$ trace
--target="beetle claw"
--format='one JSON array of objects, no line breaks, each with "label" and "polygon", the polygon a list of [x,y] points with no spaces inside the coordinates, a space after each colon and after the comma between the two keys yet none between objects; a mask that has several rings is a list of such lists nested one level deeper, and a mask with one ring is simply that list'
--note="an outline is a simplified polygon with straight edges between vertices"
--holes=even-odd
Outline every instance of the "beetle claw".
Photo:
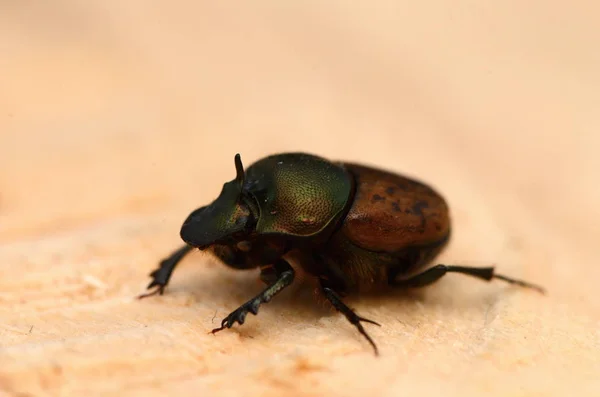
[{"label": "beetle claw", "polygon": [[244,324],[246,317],[249,311],[255,315],[258,313],[258,306],[255,304],[245,304],[240,307],[231,313],[221,322],[221,326],[212,330],[211,333],[214,334],[226,328],[231,328],[236,322],[241,325]]},{"label": "beetle claw", "polygon": [[226,328],[226,327],[229,328],[231,327],[231,324],[228,324],[228,318],[222,319],[221,326],[218,328],[213,329],[210,333],[214,334]]},{"label": "beetle claw", "polygon": [[193,247],[186,245],[180,248],[164,259],[160,262],[159,267],[152,271],[149,276],[153,279],[146,288],[151,289],[154,287],[158,287],[153,291],[140,295],[136,298],[140,299],[155,295],[163,295],[165,287],[166,287],[173,271],[177,265],[186,254],[192,251]]},{"label": "beetle claw", "polygon": [[367,319],[359,316],[357,316],[358,320],[362,322],[365,322],[373,324],[381,327],[381,324],[378,323],[372,320]]},{"label": "beetle claw", "polygon": [[154,290],[143,294],[138,295],[137,299],[141,299],[152,296],[157,295],[163,295],[165,286],[160,284],[155,281],[153,281],[148,285],[147,289],[150,289],[156,286],[158,286],[159,287]]},{"label": "beetle claw", "polygon": [[[364,329],[361,323],[359,322],[354,323],[360,333],[366,338],[368,342],[372,347],[376,356],[379,356],[379,352],[377,346],[373,340]],[[379,325],[379,324],[373,322],[368,320],[360,320],[363,321],[370,322]]]},{"label": "beetle claw", "polygon": [[[163,295],[166,284],[162,283],[154,278],[155,279],[151,281],[147,287],[147,289],[152,289],[153,287],[157,287],[155,290],[142,294],[136,298],[141,299],[155,295]],[[154,274],[156,271],[152,273]]]}]

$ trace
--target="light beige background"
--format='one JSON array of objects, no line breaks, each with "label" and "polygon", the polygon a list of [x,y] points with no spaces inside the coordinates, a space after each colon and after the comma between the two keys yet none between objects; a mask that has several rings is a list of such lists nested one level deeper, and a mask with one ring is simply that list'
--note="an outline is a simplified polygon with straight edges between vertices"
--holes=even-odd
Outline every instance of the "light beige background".
[{"label": "light beige background", "polygon": [[[210,2],[60,1],[46,2],[0,2],[0,389],[11,395],[228,396],[335,395],[354,396],[555,396],[600,394],[600,309],[598,253],[600,186],[598,182],[600,138],[600,7],[596,1],[417,1],[331,2],[313,1]],[[377,165],[424,179],[444,193],[451,206],[456,234],[440,262],[498,266],[500,272],[538,282],[550,290],[546,297],[497,282],[489,284],[454,275],[421,292],[348,301],[359,313],[384,325],[367,328],[382,350],[379,359],[345,319],[314,300],[310,282],[296,284],[240,327],[214,336],[207,334],[223,317],[261,288],[255,273],[235,272],[196,252],[176,272],[165,296],[139,301],[133,298],[144,289],[157,262],[181,243],[177,234],[182,220],[193,209],[210,201],[234,174],[233,155],[239,151],[246,164],[275,151],[301,151]]]}]

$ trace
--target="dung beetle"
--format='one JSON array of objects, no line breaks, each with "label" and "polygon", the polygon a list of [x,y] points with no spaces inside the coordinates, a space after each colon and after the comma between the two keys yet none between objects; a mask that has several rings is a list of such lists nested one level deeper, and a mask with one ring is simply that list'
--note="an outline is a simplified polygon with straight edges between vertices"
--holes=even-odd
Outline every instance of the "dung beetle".
[{"label": "dung beetle", "polygon": [[211,252],[226,265],[236,269],[260,269],[260,278],[268,287],[225,317],[213,333],[232,327],[236,323],[243,324],[248,313],[257,314],[260,306],[293,282],[295,273],[290,261],[318,279],[320,290],[326,299],[353,324],[372,346],[377,354],[377,347],[360,323],[380,324],[358,315],[341,300],[344,295],[363,292],[386,285],[404,288],[424,287],[433,283],[447,273],[460,273],[488,281],[495,279],[543,291],[542,287],[494,273],[494,267],[464,267],[439,264],[421,272],[415,272],[434,259],[447,244],[451,233],[449,210],[446,202],[434,189],[421,182],[380,169],[347,162],[332,162],[318,156],[304,153],[286,153],[268,156],[254,163],[244,171],[239,153],[234,158],[236,178],[224,184],[220,196],[210,204],[193,211],[183,223],[179,234],[186,244],[163,260],[158,268],[150,274],[153,279],[147,288],[155,290],[139,296],[142,298],[163,292],[177,264],[194,248]]}]

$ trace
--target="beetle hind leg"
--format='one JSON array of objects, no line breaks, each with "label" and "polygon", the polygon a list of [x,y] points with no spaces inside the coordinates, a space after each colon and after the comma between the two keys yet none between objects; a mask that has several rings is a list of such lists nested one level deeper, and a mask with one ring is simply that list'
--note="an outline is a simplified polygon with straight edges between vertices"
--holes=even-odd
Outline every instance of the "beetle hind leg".
[{"label": "beetle hind leg", "polygon": [[440,264],[406,279],[399,279],[394,277],[390,280],[390,284],[397,287],[414,288],[425,287],[435,282],[448,273],[455,273],[464,274],[484,280],[489,281],[493,279],[497,279],[523,287],[533,289],[543,294],[545,291],[542,287],[528,282],[512,278],[499,274],[495,274],[495,267],[474,267],[452,266]]},{"label": "beetle hind leg", "polygon": [[245,303],[222,320],[220,327],[212,330],[211,333],[215,333],[227,328],[231,328],[236,322],[242,325],[245,321],[246,316],[249,312],[255,315],[258,314],[259,307],[261,304],[269,302],[273,297],[293,282],[295,273],[292,267],[285,261],[281,259],[273,266],[276,276],[276,280],[258,295]]},{"label": "beetle hind leg", "polygon": [[147,287],[148,290],[157,287],[154,291],[139,295],[138,299],[144,298],[158,294],[162,295],[166,286],[167,285],[176,266],[180,263],[184,256],[190,252],[193,248],[193,246],[185,245],[174,252],[166,258],[161,261],[159,267],[150,274],[153,279]]},{"label": "beetle hind leg", "polygon": [[325,296],[335,309],[343,314],[349,322],[353,324],[372,346],[376,355],[378,355],[378,349],[375,343],[365,330],[361,323],[361,322],[365,322],[380,326],[382,326],[376,322],[359,316],[349,307],[343,303],[340,296],[332,289],[328,287],[324,284],[324,280],[320,279],[322,290]]}]

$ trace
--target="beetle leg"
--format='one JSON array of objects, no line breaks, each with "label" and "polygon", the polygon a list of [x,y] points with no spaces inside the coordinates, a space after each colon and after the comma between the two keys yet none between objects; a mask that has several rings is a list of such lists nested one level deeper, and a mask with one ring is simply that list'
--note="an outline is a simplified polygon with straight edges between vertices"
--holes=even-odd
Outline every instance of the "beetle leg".
[{"label": "beetle leg", "polygon": [[293,268],[284,260],[280,258],[273,267],[276,271],[277,277],[276,281],[274,282],[259,294],[255,297],[245,303],[222,320],[220,327],[212,330],[213,334],[227,328],[231,328],[237,321],[241,326],[245,321],[245,319],[248,312],[257,315],[259,307],[261,304],[269,302],[274,296],[288,286],[293,282],[295,273]]},{"label": "beetle leg", "polygon": [[275,268],[274,266],[270,265],[266,266],[262,266],[261,269],[260,275],[260,279],[263,283],[267,285],[271,285],[275,283],[279,278],[279,273]]},{"label": "beetle leg", "polygon": [[520,280],[511,278],[498,274],[494,274],[494,267],[483,267],[479,268],[475,267],[449,266],[440,264],[406,279],[399,279],[395,278],[390,280],[390,284],[394,286],[412,288],[425,287],[435,282],[448,273],[458,273],[472,276],[483,280],[490,281],[495,278],[513,284],[528,288],[534,289],[543,294],[545,292],[542,287]]},{"label": "beetle leg", "polygon": [[153,291],[139,295],[137,299],[140,299],[157,294],[162,295],[167,284],[175,268],[185,255],[191,251],[194,247],[186,245],[177,250],[160,262],[159,267],[150,274],[153,279],[147,287],[148,290],[154,287],[158,287]]},{"label": "beetle leg", "polygon": [[339,295],[332,289],[326,286],[324,280],[320,279],[321,285],[323,293],[336,310],[342,313],[358,330],[367,340],[372,346],[377,356],[378,354],[378,348],[374,342],[364,329],[361,322],[366,322],[380,326],[380,324],[374,321],[358,316],[353,310],[343,303]]}]

